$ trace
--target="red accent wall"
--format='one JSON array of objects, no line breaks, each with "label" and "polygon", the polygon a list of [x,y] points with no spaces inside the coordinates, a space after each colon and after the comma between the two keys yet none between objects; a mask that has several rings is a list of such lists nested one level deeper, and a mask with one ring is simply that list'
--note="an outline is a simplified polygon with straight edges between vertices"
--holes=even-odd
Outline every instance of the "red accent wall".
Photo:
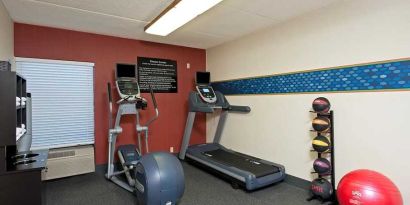
[{"label": "red accent wall", "polygon": [[[114,83],[114,71],[116,63],[136,63],[137,56],[159,58],[176,60],[178,72],[178,93],[160,93],[156,94],[160,114],[158,120],[151,125],[149,134],[150,151],[168,151],[173,145],[175,153],[179,151],[187,114],[187,100],[189,92],[194,88],[193,84],[196,71],[204,71],[206,67],[206,50],[128,39],[101,35],[46,27],[15,23],[14,28],[15,57],[21,57],[76,61],[91,62],[95,63],[94,74],[95,147],[96,164],[107,164],[108,136],[108,111],[107,82]],[[123,133],[118,137],[117,145],[132,143],[136,144],[135,117],[130,116],[122,119]],[[191,143],[195,144],[205,142],[205,115],[197,116],[192,136]],[[154,112],[149,95],[142,94],[149,101],[150,110],[142,111],[142,121],[145,122]],[[189,61],[191,68],[186,70],[186,65]],[[115,93],[114,97],[119,98]]]}]

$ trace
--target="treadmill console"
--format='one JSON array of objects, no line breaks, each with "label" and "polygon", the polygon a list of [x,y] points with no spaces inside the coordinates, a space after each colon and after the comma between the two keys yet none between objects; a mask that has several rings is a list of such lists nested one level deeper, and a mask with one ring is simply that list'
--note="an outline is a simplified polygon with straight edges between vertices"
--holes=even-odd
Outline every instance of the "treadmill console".
[{"label": "treadmill console", "polygon": [[199,95],[204,102],[209,103],[216,103],[217,99],[216,95],[213,89],[209,84],[210,84],[210,73],[208,72],[197,72],[196,77],[196,89]]},{"label": "treadmill console", "polygon": [[117,90],[121,98],[128,101],[132,101],[136,100],[141,97],[140,96],[140,91],[136,74],[136,70],[135,65],[119,64],[117,64],[116,73],[116,82]]},{"label": "treadmill console", "polygon": [[202,100],[208,103],[215,103],[217,99],[216,96],[216,95],[212,87],[210,86],[196,86],[196,88]]}]

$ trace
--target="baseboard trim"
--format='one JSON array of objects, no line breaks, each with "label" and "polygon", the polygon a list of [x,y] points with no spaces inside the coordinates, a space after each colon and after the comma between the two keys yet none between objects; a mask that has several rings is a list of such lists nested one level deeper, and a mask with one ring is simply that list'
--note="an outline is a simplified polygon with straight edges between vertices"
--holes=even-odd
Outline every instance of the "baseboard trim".
[{"label": "baseboard trim", "polygon": [[104,175],[107,171],[107,164],[99,164],[101,165],[96,165],[95,168],[95,173]]},{"label": "baseboard trim", "polygon": [[[105,175],[107,172],[108,164],[99,164],[101,165],[96,165],[95,168],[95,173]],[[122,170],[122,167],[120,163],[116,163],[114,164],[115,170]]]},{"label": "baseboard trim", "polygon": [[295,186],[302,189],[309,190],[310,190],[311,182],[307,180],[291,175],[287,174],[285,179],[284,182],[291,185]]}]

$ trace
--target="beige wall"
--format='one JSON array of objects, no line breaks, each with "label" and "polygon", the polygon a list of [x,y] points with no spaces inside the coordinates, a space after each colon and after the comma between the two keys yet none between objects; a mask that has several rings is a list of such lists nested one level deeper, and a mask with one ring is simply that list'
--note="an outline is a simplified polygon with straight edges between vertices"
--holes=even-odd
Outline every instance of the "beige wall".
[{"label": "beige wall", "polygon": [[[408,159],[410,147],[410,128],[409,124],[410,108],[410,92],[375,92],[371,93],[307,94],[255,96],[231,96],[227,98],[233,104],[251,105],[252,113],[245,115],[233,114],[229,116],[222,140],[222,144],[239,151],[284,164],[289,174],[310,180],[312,165],[315,156],[309,152],[313,136],[309,131],[313,115],[309,114],[311,103],[317,96],[326,96],[332,103],[332,108],[335,112],[336,173],[337,181],[349,171],[361,168],[373,169],[383,173],[393,180],[399,187],[407,203],[410,203],[410,164]],[[212,74],[212,80],[221,80],[312,69],[384,60],[410,57],[410,0],[344,0],[277,26],[207,50],[207,68]],[[216,117],[209,115],[207,121],[207,136],[209,141],[214,133]]]},{"label": "beige wall", "polygon": [[13,60],[14,52],[14,45],[13,26],[13,22],[8,13],[1,0],[0,2],[0,60],[7,61],[9,60]]}]

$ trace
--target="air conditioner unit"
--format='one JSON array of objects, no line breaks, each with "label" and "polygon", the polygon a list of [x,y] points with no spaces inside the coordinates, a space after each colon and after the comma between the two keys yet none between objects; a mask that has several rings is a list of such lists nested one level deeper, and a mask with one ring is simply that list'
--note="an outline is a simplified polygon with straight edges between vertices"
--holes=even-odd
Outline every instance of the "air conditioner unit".
[{"label": "air conditioner unit", "polygon": [[49,153],[47,165],[47,169],[42,173],[42,180],[47,180],[65,177],[83,174],[88,173],[95,172],[94,153],[94,146],[79,146],[77,147],[50,149]]}]

